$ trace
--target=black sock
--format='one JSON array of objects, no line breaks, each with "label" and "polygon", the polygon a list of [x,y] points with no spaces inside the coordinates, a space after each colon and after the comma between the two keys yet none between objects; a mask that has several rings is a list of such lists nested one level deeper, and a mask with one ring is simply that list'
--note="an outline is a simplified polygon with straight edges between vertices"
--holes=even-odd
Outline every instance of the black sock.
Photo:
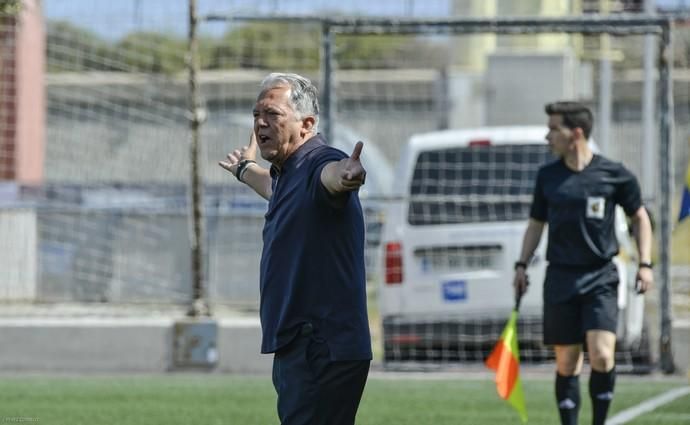
[{"label": "black sock", "polygon": [[580,401],[579,375],[569,376],[563,376],[557,373],[556,376],[556,395],[558,407],[562,425],[577,425]]},{"label": "black sock", "polygon": [[589,390],[592,403],[592,425],[604,425],[605,423],[609,407],[613,398],[615,382],[615,368],[607,372],[599,372],[592,369],[589,384]]}]

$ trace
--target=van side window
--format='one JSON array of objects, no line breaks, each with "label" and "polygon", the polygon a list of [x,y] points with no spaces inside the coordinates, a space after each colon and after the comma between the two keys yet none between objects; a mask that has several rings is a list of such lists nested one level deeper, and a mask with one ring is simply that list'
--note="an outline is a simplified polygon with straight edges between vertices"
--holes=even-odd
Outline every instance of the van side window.
[{"label": "van side window", "polygon": [[533,144],[519,144],[460,147],[421,152],[417,159],[410,188],[410,203],[408,213],[408,220],[411,225],[431,225],[482,222],[524,220],[528,218],[531,199],[537,171],[540,166],[554,159],[545,143],[540,141]]}]

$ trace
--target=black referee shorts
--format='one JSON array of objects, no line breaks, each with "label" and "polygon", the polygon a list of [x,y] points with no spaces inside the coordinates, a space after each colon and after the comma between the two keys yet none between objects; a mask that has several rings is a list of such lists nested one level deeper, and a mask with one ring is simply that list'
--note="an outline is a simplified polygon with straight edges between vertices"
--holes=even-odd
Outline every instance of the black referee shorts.
[{"label": "black referee shorts", "polygon": [[604,330],[616,333],[618,321],[618,276],[616,268],[612,262],[599,269],[593,270],[581,270],[569,268],[561,268],[549,266],[544,285],[543,330],[544,334],[544,345],[569,345],[585,343],[587,330]]}]

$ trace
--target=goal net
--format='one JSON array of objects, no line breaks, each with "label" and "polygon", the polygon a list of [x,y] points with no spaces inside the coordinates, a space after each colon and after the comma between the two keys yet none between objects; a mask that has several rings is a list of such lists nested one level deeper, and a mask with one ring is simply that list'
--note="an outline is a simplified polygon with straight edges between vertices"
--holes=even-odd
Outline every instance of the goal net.
[{"label": "goal net", "polygon": [[[445,365],[481,361],[496,340],[512,309],[512,267],[519,254],[537,168],[553,158],[546,148],[544,103],[564,99],[581,100],[595,111],[593,142],[601,153],[624,164],[637,175],[656,222],[660,222],[659,110],[652,118],[652,146],[646,141],[641,94],[646,82],[657,85],[659,75],[643,73],[645,36],[632,27],[609,37],[582,31],[537,33],[528,23],[508,34],[483,30],[475,34],[456,34],[447,23],[447,17],[531,17],[535,26],[540,18],[580,15],[593,10],[571,9],[582,2],[421,1],[335,2],[327,0],[300,2],[199,0],[199,84],[205,115],[201,130],[203,195],[205,219],[205,284],[211,304],[257,309],[261,231],[267,204],[217,165],[228,152],[248,142],[259,81],[271,71],[303,73],[324,90],[332,80],[329,102],[322,102],[332,144],[347,153],[362,139],[367,181],[360,194],[366,217],[366,258],[375,354],[389,365]],[[26,83],[14,63],[24,32],[16,19],[0,18],[0,127],[0,299],[48,302],[185,304],[191,300],[189,113],[187,61],[187,0],[95,2],[44,0],[41,8],[26,8],[20,20],[35,12],[45,19],[45,130],[41,180],[38,184],[18,180],[17,115],[16,95]],[[621,365],[649,364],[649,345],[659,333],[656,292],[640,299],[622,292],[619,336]],[[541,286],[545,264],[543,241],[530,271],[531,287],[520,309],[519,336],[524,361],[548,361],[550,353],[541,343]],[[676,191],[670,195],[677,209],[687,164],[690,129],[687,76],[679,71],[675,81],[675,148],[670,154]],[[674,238],[672,290],[674,315],[687,318],[687,240]],[[635,251],[622,216],[619,228],[623,288],[631,289]],[[350,19],[353,24],[333,28],[333,69],[325,73],[323,17]],[[686,66],[687,28],[679,25],[675,34],[675,66]],[[425,19],[426,24],[401,33],[393,29],[409,18]],[[381,18],[362,35],[356,18]],[[658,56],[659,37],[653,36],[651,52]]]}]

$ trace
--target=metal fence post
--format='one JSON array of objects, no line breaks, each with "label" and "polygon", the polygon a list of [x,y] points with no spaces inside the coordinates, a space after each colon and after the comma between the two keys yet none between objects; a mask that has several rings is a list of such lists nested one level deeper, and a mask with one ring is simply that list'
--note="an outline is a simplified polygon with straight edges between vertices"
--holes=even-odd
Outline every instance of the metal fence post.
[{"label": "metal fence post", "polygon": [[188,316],[210,315],[209,306],[205,298],[204,283],[204,264],[203,257],[204,243],[203,187],[200,172],[200,128],[204,120],[204,112],[202,108],[198,84],[199,61],[198,52],[197,27],[198,21],[196,5],[196,0],[189,0],[189,9],[188,55],[187,59],[189,74],[189,122],[191,134],[190,146],[191,192],[191,231],[190,235],[192,280],[192,297],[188,312]]},{"label": "metal fence post", "polygon": [[660,178],[660,251],[659,271],[660,285],[660,366],[662,371],[669,374],[675,371],[671,344],[672,326],[670,294],[671,276],[670,270],[671,262],[670,254],[671,246],[671,225],[672,221],[671,204],[673,193],[673,163],[672,159],[673,145],[672,133],[674,114],[671,70],[673,66],[673,51],[671,47],[671,35],[672,23],[668,20],[663,27],[660,42],[659,73],[660,94],[659,98],[660,106],[660,156],[659,160]]},{"label": "metal fence post", "polygon": [[322,25],[321,73],[322,71],[321,80],[322,84],[321,91],[321,104],[320,119],[323,129],[323,134],[330,145],[334,142],[334,126],[333,119],[335,103],[333,87],[333,72],[334,52],[333,54],[334,35],[329,23],[324,21]]}]

